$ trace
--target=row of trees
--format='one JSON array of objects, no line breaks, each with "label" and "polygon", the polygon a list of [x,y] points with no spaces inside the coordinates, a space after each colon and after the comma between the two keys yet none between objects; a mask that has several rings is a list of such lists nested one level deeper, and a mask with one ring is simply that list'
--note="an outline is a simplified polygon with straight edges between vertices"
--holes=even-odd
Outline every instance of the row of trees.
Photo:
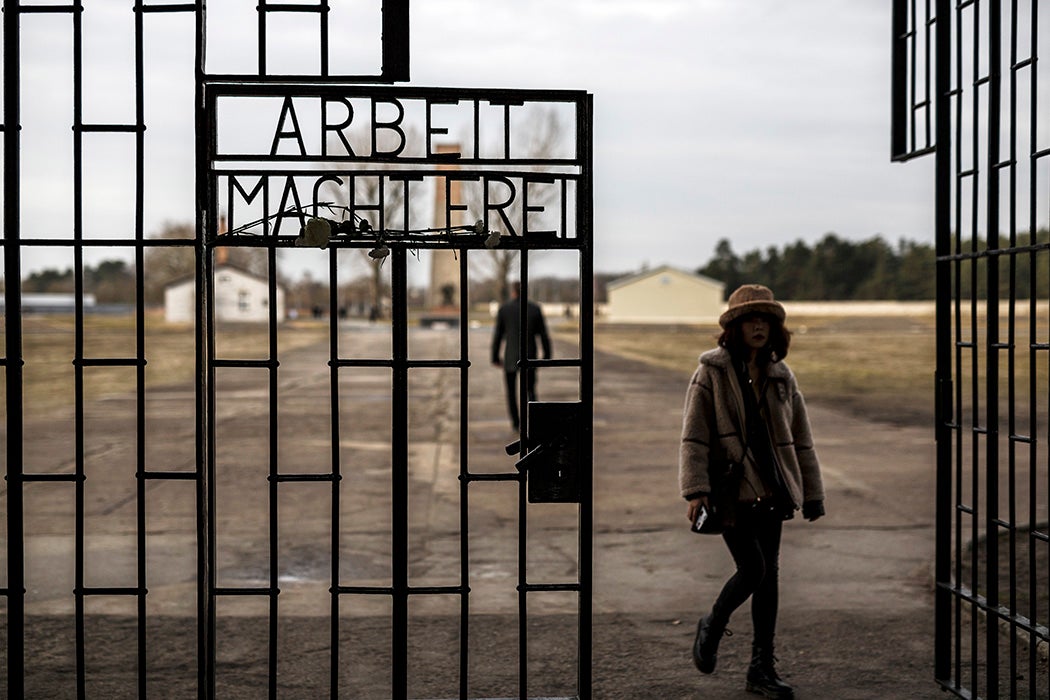
[{"label": "row of trees", "polygon": [[[136,299],[134,266],[120,260],[104,260],[96,266],[84,266],[83,284],[84,292],[95,295],[96,302],[106,304],[134,304]],[[390,295],[388,274],[375,275],[371,270],[338,286],[338,305],[355,313],[367,314],[373,307],[381,308]],[[326,280],[317,280],[307,271],[298,279],[279,278],[289,294],[290,305],[304,309],[329,308],[330,286]],[[579,280],[546,276],[530,279],[530,297],[540,302],[579,302]],[[30,293],[73,293],[75,289],[74,271],[68,267],[63,269],[49,268],[31,273],[23,282],[22,291]],[[169,258],[181,259],[186,255],[171,255],[170,251],[190,252],[187,266],[192,264],[192,252],[184,249],[167,248],[169,254],[162,259],[172,267],[163,269],[159,276],[144,279],[145,302],[149,305],[157,305],[163,302],[163,285],[155,280],[161,277],[172,279],[192,275],[192,268],[182,269]],[[469,298],[476,301],[498,300],[504,285],[497,278],[486,276],[471,280]],[[257,257],[233,262],[240,268],[262,275],[266,274],[264,257],[259,270]],[[413,289],[409,291],[410,303],[418,305],[425,303],[423,289]]]},{"label": "row of trees", "polygon": [[[895,247],[879,236],[857,242],[846,240],[830,232],[812,246],[800,240],[780,247],[771,246],[765,250],[756,249],[741,255],[734,252],[728,239],[720,240],[710,261],[698,269],[699,273],[726,283],[727,294],[743,283],[760,281],[774,289],[780,298],[802,300],[922,300],[935,298],[935,250],[931,245],[901,239]],[[1037,231],[1034,242],[1030,234],[1019,234],[1015,242],[1000,238],[999,248],[1045,246],[1037,251],[998,257],[1000,297],[1008,295],[1012,287],[1019,296],[1033,295],[1045,299],[1050,293],[1050,256],[1045,247],[1050,237],[1050,231]],[[984,297],[987,292],[987,272],[990,256],[981,253],[976,261],[962,260],[953,266],[962,295]],[[959,241],[957,253],[966,254],[983,251],[987,246],[983,242],[975,248],[972,241]]]},{"label": "row of trees", "polygon": [[[94,294],[98,303],[123,303],[133,301],[135,297],[135,278],[133,268],[121,260],[105,260],[94,266],[88,265],[84,266],[83,284],[85,293]],[[31,274],[23,283],[23,291],[31,293],[75,293],[75,280],[72,268],[60,269],[48,268]]]},{"label": "row of trees", "polygon": [[[853,243],[830,233],[811,246],[802,241],[737,255],[728,239],[719,240],[713,257],[696,272],[726,283],[727,294],[742,283],[758,281],[772,287],[780,298],[803,300],[919,300],[935,298],[935,253],[931,245],[903,240],[893,247],[879,236]],[[1013,289],[1016,296],[1050,297],[1050,230],[1038,230],[1034,242],[1028,234],[1019,235],[1015,241],[1000,240],[1000,247],[1032,248],[1028,251],[1003,256],[987,255],[967,241],[959,242],[960,260],[953,266],[962,296],[986,297],[989,264],[998,264],[1000,297],[1006,297]],[[161,304],[166,283],[193,274],[193,249],[178,245],[151,247],[145,253],[144,297],[147,304]],[[84,266],[84,292],[94,294],[98,303],[132,303],[135,298],[135,267],[120,260],[105,260],[94,266]],[[367,260],[364,274],[339,288],[340,301],[361,308],[381,308],[389,293],[388,275],[375,261]],[[493,259],[491,268],[472,274],[470,298],[479,301],[505,298],[506,279],[510,266]],[[538,301],[573,302],[579,301],[579,282],[575,278],[537,277],[530,280],[530,297]],[[294,302],[309,307],[328,304],[329,285],[306,275],[300,279],[279,278]],[[74,292],[75,282],[72,268],[35,271],[23,283],[24,292]],[[229,247],[221,250],[225,261],[264,277],[268,269],[264,249]],[[158,235],[168,239],[193,238],[189,225],[172,225]],[[598,273],[595,277],[595,298],[604,302],[604,283],[622,275]],[[977,250],[976,260],[961,259]]]}]

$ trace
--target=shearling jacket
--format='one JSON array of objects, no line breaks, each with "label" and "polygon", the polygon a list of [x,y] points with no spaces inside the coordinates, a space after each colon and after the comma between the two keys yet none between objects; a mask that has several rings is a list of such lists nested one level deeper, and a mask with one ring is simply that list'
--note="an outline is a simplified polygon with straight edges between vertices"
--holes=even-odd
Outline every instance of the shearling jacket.
[{"label": "shearling jacket", "polygon": [[[729,352],[721,347],[703,353],[688,388],[685,401],[679,471],[681,495],[685,498],[697,493],[711,491],[710,466],[753,459],[751,454],[744,456],[745,412],[742,395]],[[797,510],[804,502],[825,500],[818,458],[814,446],[804,400],[793,374],[784,362],[775,362],[767,367],[768,387],[766,395],[771,437],[789,494]]]}]

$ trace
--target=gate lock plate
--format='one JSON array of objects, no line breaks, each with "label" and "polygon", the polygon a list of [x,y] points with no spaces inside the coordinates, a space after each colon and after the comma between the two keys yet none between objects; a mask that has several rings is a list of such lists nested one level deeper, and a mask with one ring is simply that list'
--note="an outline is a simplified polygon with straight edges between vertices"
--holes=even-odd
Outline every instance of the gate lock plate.
[{"label": "gate lock plate", "polygon": [[529,402],[528,407],[528,422],[529,444],[533,448],[514,465],[519,469],[526,471],[528,484],[528,502],[533,503],[580,503],[580,437],[583,427],[580,420],[581,406],[580,402]]}]

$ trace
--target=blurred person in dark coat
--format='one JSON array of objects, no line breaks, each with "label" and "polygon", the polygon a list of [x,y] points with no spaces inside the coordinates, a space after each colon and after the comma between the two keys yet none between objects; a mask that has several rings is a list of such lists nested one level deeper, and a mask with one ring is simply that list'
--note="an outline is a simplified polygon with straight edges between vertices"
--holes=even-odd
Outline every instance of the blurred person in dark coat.
[{"label": "blurred person in dark coat", "polygon": [[[516,281],[511,284],[511,299],[502,305],[497,313],[491,352],[493,365],[503,366],[508,410],[513,429],[518,431],[519,423],[518,399],[517,395],[518,379],[517,375],[521,340],[521,331],[520,327],[521,315],[520,283]],[[551,347],[544,317],[541,308],[535,302],[526,302],[526,344],[529,359],[537,358],[538,341],[542,346],[544,360],[551,357]],[[529,401],[536,401],[536,369],[530,369],[526,376],[527,396]],[[503,351],[501,360],[501,345]]]}]

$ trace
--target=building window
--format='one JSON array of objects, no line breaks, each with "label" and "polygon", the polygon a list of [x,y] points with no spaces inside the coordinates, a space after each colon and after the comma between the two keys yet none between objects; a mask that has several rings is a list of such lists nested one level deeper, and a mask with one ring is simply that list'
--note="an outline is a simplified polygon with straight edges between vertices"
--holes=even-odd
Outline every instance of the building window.
[{"label": "building window", "polygon": [[238,310],[242,312],[247,312],[249,309],[249,295],[248,291],[244,290],[240,290],[238,293]]}]

